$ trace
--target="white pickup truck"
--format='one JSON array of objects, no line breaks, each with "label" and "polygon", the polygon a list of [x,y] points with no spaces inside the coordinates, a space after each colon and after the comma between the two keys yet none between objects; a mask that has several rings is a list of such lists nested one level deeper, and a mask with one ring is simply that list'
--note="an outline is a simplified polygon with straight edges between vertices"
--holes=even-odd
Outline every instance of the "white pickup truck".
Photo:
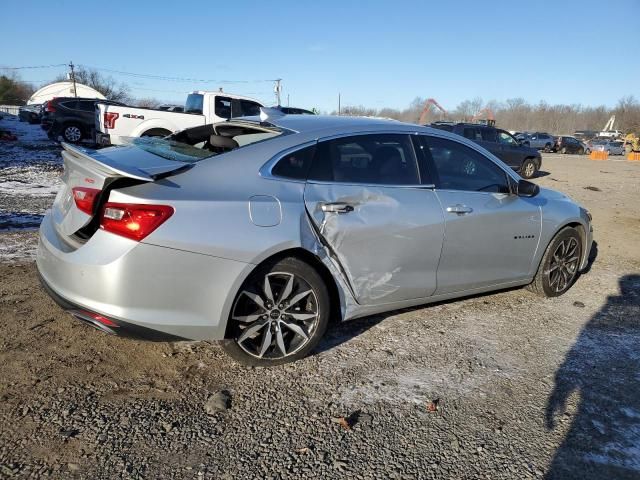
[{"label": "white pickup truck", "polygon": [[115,145],[124,144],[127,137],[155,136],[165,136],[190,127],[219,122],[237,117],[259,115],[262,104],[251,98],[220,92],[196,91],[188,95],[184,109],[184,113],[155,109],[110,105],[98,103],[96,107],[95,127],[96,131],[96,143],[100,145]]}]

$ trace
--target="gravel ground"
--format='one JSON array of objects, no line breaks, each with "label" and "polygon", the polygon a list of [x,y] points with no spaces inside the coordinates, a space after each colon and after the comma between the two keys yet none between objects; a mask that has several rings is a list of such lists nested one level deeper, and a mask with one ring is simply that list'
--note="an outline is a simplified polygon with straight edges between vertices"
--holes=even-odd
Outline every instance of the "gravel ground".
[{"label": "gravel ground", "polygon": [[77,322],[61,311],[40,289],[32,259],[33,233],[18,231],[0,234],[0,243],[24,244],[23,252],[0,261],[0,477],[103,478],[457,478],[640,478],[640,254],[640,162],[594,162],[578,156],[545,155],[540,184],[563,190],[592,210],[599,253],[590,271],[564,296],[550,301],[518,289],[376,316],[334,326],[313,356],[290,365],[268,369],[245,368],[228,360],[218,345],[205,342],[151,343],[108,336]]}]

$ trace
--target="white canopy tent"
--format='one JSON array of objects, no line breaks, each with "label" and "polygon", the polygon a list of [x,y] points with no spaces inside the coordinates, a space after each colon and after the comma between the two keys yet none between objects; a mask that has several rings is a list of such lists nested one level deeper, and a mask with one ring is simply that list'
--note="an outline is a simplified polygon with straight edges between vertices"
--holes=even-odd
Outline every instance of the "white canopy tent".
[{"label": "white canopy tent", "polygon": [[72,81],[64,81],[50,84],[43,87],[38,90],[31,96],[27,102],[28,105],[33,104],[41,104],[55,97],[75,97],[105,99],[105,97],[98,91],[88,86],[76,82],[76,91],[77,95],[74,95],[74,86]]}]

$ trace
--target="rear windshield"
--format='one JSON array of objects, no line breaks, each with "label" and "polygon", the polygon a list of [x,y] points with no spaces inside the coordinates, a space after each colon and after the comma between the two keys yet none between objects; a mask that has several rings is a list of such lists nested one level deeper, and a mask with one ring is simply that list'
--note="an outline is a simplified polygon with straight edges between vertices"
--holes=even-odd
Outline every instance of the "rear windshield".
[{"label": "rear windshield", "polygon": [[190,163],[194,163],[204,158],[212,156],[212,152],[180,142],[156,137],[139,137],[137,138],[130,138],[125,141],[126,144],[132,145],[143,150],[161,157],[168,160]]},{"label": "rear windshield", "polygon": [[201,94],[189,94],[186,101],[185,108],[185,113],[190,113],[203,114],[203,108],[204,96]]},{"label": "rear windshield", "polygon": [[[187,129],[165,138],[153,137],[129,137],[124,139],[124,143],[139,148],[168,160],[190,163],[194,163],[200,160],[221,154],[248,145],[264,141],[282,134],[286,132],[280,129],[236,124],[224,122],[216,125],[208,124]],[[223,142],[224,146],[215,141],[215,137],[224,137],[231,141]]]}]

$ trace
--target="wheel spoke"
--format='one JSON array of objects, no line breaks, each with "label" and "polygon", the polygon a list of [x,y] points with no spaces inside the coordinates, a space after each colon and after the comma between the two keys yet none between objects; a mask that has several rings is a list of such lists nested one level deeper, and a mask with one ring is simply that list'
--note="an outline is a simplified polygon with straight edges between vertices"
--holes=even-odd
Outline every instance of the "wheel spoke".
[{"label": "wheel spoke", "polygon": [[551,279],[550,277],[550,286],[553,287],[559,280],[560,276],[560,272],[556,272],[556,273],[553,277],[555,278]]},{"label": "wheel spoke", "polygon": [[259,354],[259,356],[261,359],[271,345],[272,341],[272,337],[271,328],[270,329],[268,325],[263,336],[263,337]]},{"label": "wheel spoke", "polygon": [[313,292],[310,290],[308,290],[301,293],[296,294],[289,302],[289,306],[285,311],[289,309]]},{"label": "wheel spoke", "polygon": [[550,266],[550,267],[547,271],[548,274],[550,274],[555,271],[560,267],[558,266],[560,265],[556,264],[552,266]]},{"label": "wheel spoke", "polygon": [[250,299],[257,305],[261,308],[266,311],[266,306],[265,308],[264,302],[261,297],[251,292],[244,290],[242,293]]},{"label": "wheel spoke", "polygon": [[566,263],[569,264],[576,262],[576,261],[580,259],[578,258],[580,257],[577,256],[573,257],[567,260]]},{"label": "wheel spoke", "polygon": [[290,275],[284,288],[280,295],[278,302],[282,302],[288,298],[291,294],[293,290],[293,286],[294,276]]},{"label": "wheel spoke", "polygon": [[287,354],[286,348],[284,342],[282,331],[279,327],[276,331],[276,342],[278,347],[284,356],[288,355]]},{"label": "wheel spoke", "polygon": [[303,328],[294,323],[288,323],[284,321],[280,324],[285,326],[296,334],[302,337],[306,340],[308,340],[308,335]]},{"label": "wheel spoke", "polygon": [[245,323],[249,323],[257,321],[262,315],[262,313],[258,313],[256,314],[248,315],[244,316],[240,316],[236,315],[237,316],[232,316],[232,319]]},{"label": "wheel spoke", "polygon": [[316,317],[318,313],[301,313],[287,312],[287,315],[289,315],[294,319],[300,321],[304,321],[312,319]]},{"label": "wheel spoke", "polygon": [[270,282],[269,277],[269,275],[265,275],[264,283],[263,287],[264,293],[267,299],[273,303],[275,303],[274,297],[272,291]]},{"label": "wheel spoke", "polygon": [[238,339],[238,343],[243,343],[246,339],[251,337],[258,332],[263,328],[270,322],[264,320],[263,322],[259,322],[246,328],[243,332]]}]

